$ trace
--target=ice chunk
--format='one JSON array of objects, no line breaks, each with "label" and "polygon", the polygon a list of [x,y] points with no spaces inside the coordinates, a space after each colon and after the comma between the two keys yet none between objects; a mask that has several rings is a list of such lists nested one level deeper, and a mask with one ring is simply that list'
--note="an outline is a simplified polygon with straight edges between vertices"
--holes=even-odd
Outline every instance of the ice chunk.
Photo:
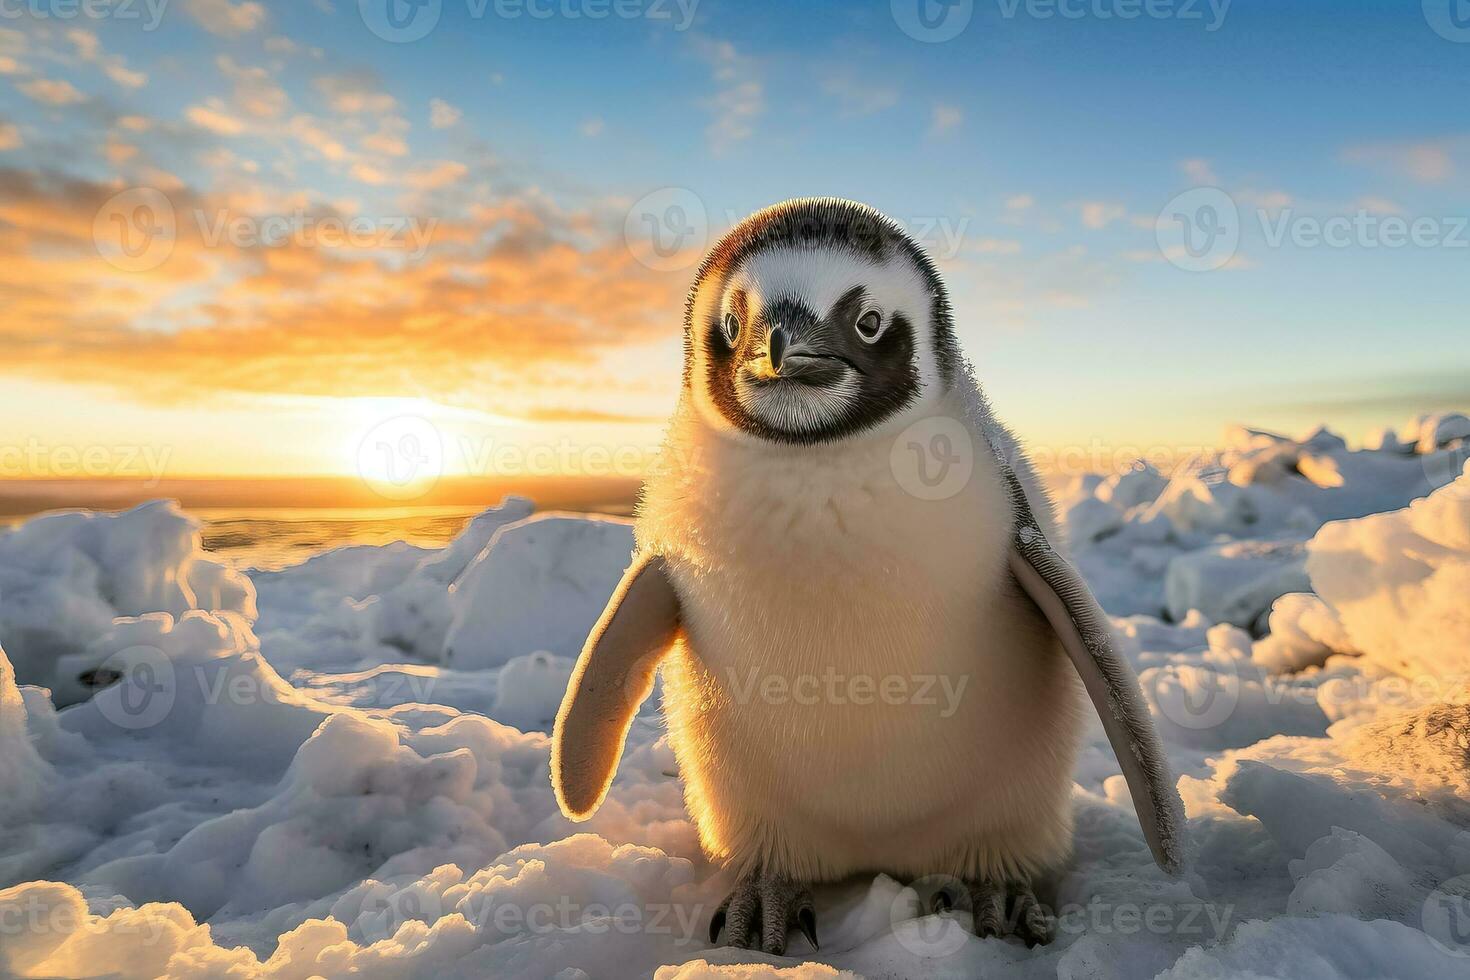
[{"label": "ice chunk", "polygon": [[511,659],[499,672],[496,699],[490,714],[497,720],[525,731],[539,731],[550,732],[568,684],[575,661],[572,657],[562,657],[543,651]]},{"label": "ice chunk", "polygon": [[1090,544],[1118,531],[1123,525],[1123,513],[1115,506],[1095,497],[1087,497],[1081,499],[1066,509],[1062,516],[1068,542],[1074,546]]},{"label": "ice chunk", "polygon": [[1096,497],[1124,511],[1153,502],[1168,483],[1151,465],[1145,463],[1107,478],[1095,490]]},{"label": "ice chunk", "polygon": [[1269,634],[1255,644],[1252,656],[1256,663],[1272,673],[1288,673],[1310,666],[1319,666],[1334,654],[1353,654],[1357,653],[1335,610],[1313,593],[1289,593],[1278,598],[1272,605],[1269,617]]},{"label": "ice chunk", "polygon": [[8,826],[27,814],[41,802],[55,775],[50,765],[41,757],[32,743],[27,728],[27,712],[24,699],[15,681],[14,670],[4,652],[0,648],[0,848],[4,845]]},{"label": "ice chunk", "polygon": [[1354,645],[1385,668],[1410,676],[1425,674],[1440,678],[1470,675],[1470,542],[1470,469],[1456,481],[1403,510],[1325,525],[1309,543],[1307,569],[1314,590],[1336,611]]},{"label": "ice chunk", "polygon": [[443,663],[461,669],[498,667],[519,656],[544,650],[560,656],[575,657],[630,562],[634,543],[631,522],[615,519],[546,514],[501,528],[484,552],[472,562],[450,592],[452,622],[444,644]]},{"label": "ice chunk", "polygon": [[1215,622],[1226,622],[1249,628],[1281,595],[1312,589],[1306,570],[1306,551],[1302,540],[1238,541],[1217,545],[1180,555],[1169,564],[1165,582],[1165,595],[1170,615],[1178,621],[1195,608]]},{"label": "ice chunk", "polygon": [[85,648],[110,628],[114,618],[159,612],[177,617],[196,609],[235,614],[248,621],[256,617],[256,593],[251,580],[228,565],[211,559],[202,549],[198,522],[184,514],[174,501],[155,501],[121,513],[59,512],[35,518],[0,536],[0,644],[7,649],[20,682],[52,687],[64,703],[78,694],[77,677],[57,675],[57,659]]}]

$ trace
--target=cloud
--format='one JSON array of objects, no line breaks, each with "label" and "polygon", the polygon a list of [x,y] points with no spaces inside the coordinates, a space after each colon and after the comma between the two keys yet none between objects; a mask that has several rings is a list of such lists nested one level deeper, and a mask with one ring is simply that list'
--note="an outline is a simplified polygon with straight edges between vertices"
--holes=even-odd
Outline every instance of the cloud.
[{"label": "cloud", "polygon": [[97,65],[113,82],[126,88],[136,89],[146,85],[148,77],[146,73],[127,68],[124,57],[105,54],[96,35],[80,28],[75,28],[66,32],[66,37],[72,44],[78,58],[85,62]]},{"label": "cloud", "polygon": [[1218,186],[1220,181],[1208,161],[1202,158],[1191,158],[1180,162],[1181,169],[1191,181],[1200,186]]},{"label": "cloud", "polygon": [[698,39],[697,48],[710,67],[716,88],[715,94],[704,103],[713,115],[706,132],[712,154],[721,155],[754,134],[754,121],[765,111],[764,86],[751,59],[740,54],[731,42]]},{"label": "cloud", "polygon": [[378,186],[390,182],[387,174],[367,164],[359,162],[353,165],[350,170],[350,174],[354,179],[369,185]]},{"label": "cloud", "polygon": [[408,122],[401,117],[388,116],[381,121],[377,131],[363,138],[362,143],[363,147],[371,152],[393,157],[401,157],[408,154],[409,147],[402,135],[408,130]]},{"label": "cloud", "polygon": [[959,107],[943,104],[937,104],[932,108],[930,131],[931,135],[943,135],[958,127],[963,120],[963,112]]},{"label": "cloud", "polygon": [[458,181],[468,172],[468,168],[462,163],[454,161],[440,161],[433,164],[412,169],[404,174],[403,181],[409,187],[424,190],[432,190],[445,187]]},{"label": "cloud", "polygon": [[260,119],[273,119],[281,117],[289,106],[290,100],[284,89],[274,81],[272,74],[263,67],[242,65],[227,55],[220,55],[216,60],[216,64],[223,76],[233,84],[233,101],[244,114]]},{"label": "cloud", "polygon": [[0,151],[15,149],[21,147],[23,143],[18,127],[12,123],[0,123]]},{"label": "cloud", "polygon": [[[1251,188],[1245,188],[1234,192],[1231,196],[1239,205],[1269,212],[1278,212],[1283,209],[1292,206],[1294,199],[1289,193],[1278,190],[1263,190]],[[1154,224],[1150,221],[1149,228]]]},{"label": "cloud", "polygon": [[262,3],[245,0],[234,2],[230,0],[181,0],[191,17],[209,32],[226,37],[233,37],[254,31],[264,23],[268,13]]},{"label": "cloud", "polygon": [[219,100],[210,99],[207,105],[197,105],[189,107],[185,114],[188,120],[201,128],[217,135],[230,136],[237,136],[245,131],[245,126],[241,121],[227,113]]},{"label": "cloud", "polygon": [[347,151],[344,145],[323,127],[319,120],[310,115],[301,114],[292,118],[288,124],[287,130],[296,140],[322,157],[330,161],[339,162],[347,159]]},{"label": "cloud", "polygon": [[373,76],[365,72],[349,72],[340,74],[320,76],[315,81],[316,88],[327,98],[332,111],[347,114],[392,112],[396,107],[397,103],[395,98],[382,90]]},{"label": "cloud", "polygon": [[1355,202],[1355,206],[1360,209],[1371,213],[1383,215],[1400,215],[1404,214],[1404,209],[1394,201],[1384,198],[1370,195],[1359,197]]},{"label": "cloud", "polygon": [[1084,247],[1074,246],[1064,249],[1029,253],[1001,245],[989,250],[970,249],[945,272],[951,285],[958,323],[983,322],[1010,330],[1023,330],[1048,319],[1053,313],[1089,308],[1098,296],[1116,289],[1120,276],[1111,263],[1092,257]]},{"label": "cloud", "polygon": [[841,114],[849,117],[870,115],[895,106],[899,101],[899,93],[896,87],[874,81],[868,74],[860,74],[851,64],[834,67],[827,67],[818,72],[818,85],[823,94],[837,101]]},{"label": "cloud", "polygon": [[65,106],[84,101],[85,96],[68,81],[37,78],[20,85],[20,90],[35,101],[54,106]]},{"label": "cloud", "polygon": [[[538,391],[543,399],[565,392],[567,379],[626,349],[661,341],[676,345],[682,278],[653,273],[636,262],[622,239],[620,213],[562,212],[541,200],[513,196],[482,200],[474,213],[436,223],[411,215],[346,215],[319,201],[260,200],[268,210],[254,215],[230,208],[230,198],[182,187],[167,192],[177,231],[172,253],[154,269],[127,273],[104,262],[93,242],[97,216],[120,187],[52,173],[0,169],[0,289],[8,298],[0,335],[8,369],[16,374],[115,386],[143,400],[180,401],[233,392],[381,397],[432,394],[439,400],[483,399],[486,392]],[[389,233],[372,243],[333,245],[291,234],[274,245],[213,234],[234,219],[269,217],[273,212],[317,229],[355,217]],[[392,231],[400,220],[424,233],[416,255],[410,233]]]},{"label": "cloud", "polygon": [[1080,204],[1080,214],[1083,225],[1089,229],[1098,230],[1103,229],[1114,221],[1124,217],[1126,210],[1122,205],[1103,201],[1088,201]]},{"label": "cloud", "polygon": [[433,129],[446,129],[455,126],[462,118],[462,110],[439,98],[432,98],[430,104],[430,124]]},{"label": "cloud", "polygon": [[579,132],[585,137],[590,138],[594,138],[602,134],[605,129],[605,123],[601,118],[593,117],[584,120],[579,126]]},{"label": "cloud", "polygon": [[1391,142],[1367,144],[1350,147],[1342,152],[1346,162],[1387,170],[1422,184],[1442,184],[1457,173],[1456,154],[1464,148],[1458,144],[1464,141],[1446,139],[1418,142],[1395,143]]}]

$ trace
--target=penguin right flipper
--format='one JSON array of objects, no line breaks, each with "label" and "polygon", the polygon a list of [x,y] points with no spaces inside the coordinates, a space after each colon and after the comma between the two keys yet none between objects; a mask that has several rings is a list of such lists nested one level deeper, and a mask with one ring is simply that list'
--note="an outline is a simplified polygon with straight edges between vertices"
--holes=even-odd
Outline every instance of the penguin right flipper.
[{"label": "penguin right flipper", "polygon": [[1156,862],[1166,873],[1179,874],[1184,866],[1184,810],[1163,748],[1132,669],[1116,647],[1111,623],[1077,570],[1052,547],[1035,516],[1023,486],[1003,454],[997,452],[997,462],[1008,487],[1015,513],[1015,529],[1008,563],[1014,577],[1047,619],[1079,674],[1099,716],[1126,780],[1145,839]]},{"label": "penguin right flipper", "polygon": [[675,637],[679,624],[679,601],[667,574],[664,558],[656,555],[639,558],[627,571],[586,642],[572,674],[555,723],[551,757],[552,782],[561,811],[572,820],[585,820],[602,804],[616,770],[629,728],[638,708],[652,690],[654,672]]}]

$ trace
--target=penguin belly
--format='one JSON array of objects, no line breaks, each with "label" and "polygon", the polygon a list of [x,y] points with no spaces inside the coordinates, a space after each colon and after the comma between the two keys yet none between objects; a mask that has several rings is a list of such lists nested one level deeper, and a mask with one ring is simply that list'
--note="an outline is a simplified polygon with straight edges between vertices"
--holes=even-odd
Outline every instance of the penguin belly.
[{"label": "penguin belly", "polygon": [[[805,881],[832,880],[867,870],[907,876],[1017,877],[1057,866],[1070,851],[1072,770],[1083,715],[1080,683],[1054,635],[1008,572],[1009,513],[992,475],[980,467],[966,490],[946,502],[920,501],[883,476],[887,468],[850,461],[798,486],[780,475],[711,493],[682,554],[676,536],[644,527],[642,537],[660,539],[682,605],[683,635],[663,663],[663,702],[688,804],[707,854],[745,871],[759,867]],[[776,495],[763,508],[761,492]]]}]

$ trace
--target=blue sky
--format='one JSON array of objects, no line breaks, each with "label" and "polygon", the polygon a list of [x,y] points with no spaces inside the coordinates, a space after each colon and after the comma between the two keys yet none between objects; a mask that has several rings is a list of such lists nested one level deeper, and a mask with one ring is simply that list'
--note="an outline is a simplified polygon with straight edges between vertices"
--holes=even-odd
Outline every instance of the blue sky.
[{"label": "blue sky", "polygon": [[[750,209],[795,195],[828,194],[865,200],[906,224],[938,255],[954,295],[963,342],[1002,413],[1044,445],[1209,444],[1232,421],[1300,429],[1325,420],[1354,436],[1417,411],[1470,406],[1470,123],[1470,35],[1415,1],[974,0],[927,12],[969,19],[955,37],[934,43],[904,33],[916,3],[621,0],[626,16],[590,17],[609,0],[428,0],[437,23],[422,39],[392,44],[369,29],[388,0],[170,0],[152,31],[145,0],[105,18],[63,17],[67,0],[7,0],[0,9],[0,245],[14,260],[0,285],[21,300],[1,331],[11,391],[108,409],[117,430],[170,426],[187,469],[230,470],[233,464],[199,434],[221,426],[240,455],[279,454],[278,467],[309,466],[315,452],[245,430],[262,416],[288,428],[333,398],[351,405],[321,439],[346,441],[366,399],[418,398],[522,428],[522,437],[651,441],[677,386],[679,300],[700,245]],[[116,191],[157,188],[181,215],[224,213],[251,222],[303,213],[437,222],[426,251],[198,242],[186,229],[162,266],[119,274],[92,245],[93,218]],[[1240,244],[1210,272],[1182,269],[1155,224],[1178,194],[1219,187],[1236,210]],[[654,270],[629,259],[628,216],[650,194],[704,210],[684,263]],[[102,438],[81,419],[60,419],[14,435],[54,442]],[[1290,240],[1316,223],[1358,219],[1343,248]],[[1422,244],[1380,245],[1389,219],[1425,228]],[[384,288],[380,318],[341,304]]]}]

